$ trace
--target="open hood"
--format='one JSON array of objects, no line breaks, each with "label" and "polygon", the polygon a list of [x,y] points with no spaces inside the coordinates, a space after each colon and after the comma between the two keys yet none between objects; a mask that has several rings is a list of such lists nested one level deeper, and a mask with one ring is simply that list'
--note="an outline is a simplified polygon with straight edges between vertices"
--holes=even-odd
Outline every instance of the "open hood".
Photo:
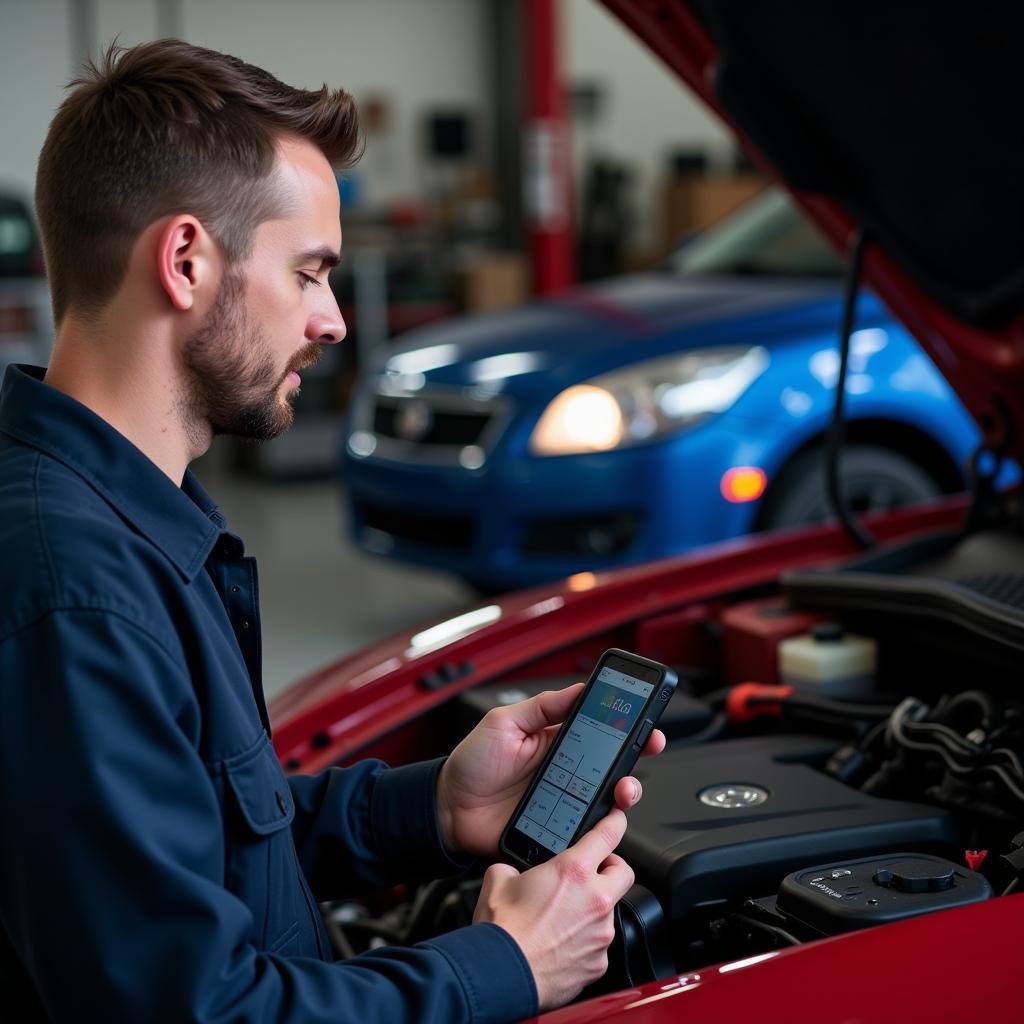
[{"label": "open hood", "polygon": [[900,4],[885,0],[788,0],[783,4],[747,0],[601,0],[733,127],[750,156],[782,181],[840,250],[848,250],[862,229],[869,239],[862,280],[873,287],[916,336],[977,419],[990,445],[1024,461],[1024,135],[1016,123],[1024,86],[1018,60],[1019,40],[1024,37],[1024,6],[1005,2],[970,8],[943,0]]}]

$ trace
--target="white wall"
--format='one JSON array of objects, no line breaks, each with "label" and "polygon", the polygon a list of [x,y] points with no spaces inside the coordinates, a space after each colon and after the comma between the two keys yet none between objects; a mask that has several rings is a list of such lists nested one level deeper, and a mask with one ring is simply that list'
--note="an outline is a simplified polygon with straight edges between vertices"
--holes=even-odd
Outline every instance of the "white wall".
[{"label": "white wall", "polygon": [[[448,105],[475,108],[483,116],[489,108],[484,46],[484,5],[471,0],[181,0],[182,36],[192,42],[222,50],[264,67],[291,85],[318,88],[323,82],[348,89],[358,97],[371,93],[389,98],[393,115],[390,140],[371,149],[358,169],[371,201],[418,194],[419,115],[426,108]],[[0,108],[0,185],[31,196],[37,157],[49,122],[74,68],[69,0],[0,0],[0,87],[4,98]],[[117,37],[126,46],[158,36],[156,0],[96,0],[95,36],[102,47]]]},{"label": "white wall", "polygon": [[391,135],[384,145],[370,145],[358,169],[368,200],[415,195],[421,190],[417,175],[420,141],[419,116],[424,109],[449,104],[477,109],[482,123],[490,105],[485,88],[483,5],[474,0],[270,0],[184,0],[184,36],[191,41],[229,52],[266,68],[291,85],[317,88],[324,82],[345,88],[358,98],[372,93],[389,97],[393,115]]},{"label": "white wall", "polygon": [[71,76],[70,35],[66,3],[61,0],[0,0],[0,174],[0,188],[30,200],[33,193],[36,161],[50,120],[61,100],[64,87]]},{"label": "white wall", "polygon": [[[159,35],[158,30],[156,5],[154,0],[90,0],[95,6],[95,38],[101,49],[116,38],[123,45],[132,45],[155,38]],[[66,7],[75,0],[65,0]]]},{"label": "white wall", "polygon": [[[291,84],[317,88],[324,81],[362,97],[372,93],[389,97],[394,117],[389,140],[372,139],[358,172],[369,202],[419,193],[419,116],[424,108],[449,104],[489,111],[489,80],[485,42],[486,4],[471,0],[180,0],[181,34],[190,41],[226,51],[264,67]],[[732,149],[725,131],[691,99],[680,82],[594,0],[563,0],[565,72],[568,82],[606,82],[610,99],[605,119],[591,138],[574,140],[577,158],[588,148],[629,160],[636,170],[640,245],[649,241],[656,203],[655,191],[666,152],[678,144],[695,143],[724,151]],[[76,66],[70,0],[0,0],[0,185],[31,197],[37,156],[49,121]],[[116,36],[129,45],[158,35],[158,0],[94,0],[96,41],[103,46]]]}]

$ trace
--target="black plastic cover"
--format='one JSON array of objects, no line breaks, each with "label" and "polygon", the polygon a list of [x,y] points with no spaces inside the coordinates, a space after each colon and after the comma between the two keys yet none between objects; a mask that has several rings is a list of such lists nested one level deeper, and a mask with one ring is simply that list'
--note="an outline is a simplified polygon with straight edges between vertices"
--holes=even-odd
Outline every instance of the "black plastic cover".
[{"label": "black plastic cover", "polygon": [[888,616],[897,616],[932,629],[936,643],[982,637],[989,645],[971,644],[973,656],[991,655],[993,644],[1018,657],[1024,646],[1024,537],[1008,528],[983,530],[967,536],[959,533],[942,533],[876,549],[837,568],[793,571],[782,575],[782,582],[791,603],[806,608],[868,612]]},{"label": "black plastic cover", "polygon": [[[619,851],[636,871],[637,881],[651,889],[676,921],[696,911],[776,889],[787,874],[811,863],[824,863],[844,857],[855,858],[909,848],[949,853],[954,850],[954,827],[948,813],[931,807],[867,796],[828,777],[818,769],[834,751],[836,742],[808,736],[782,735],[671,749],[657,758],[639,763],[635,773],[644,785],[644,798],[629,813],[629,827]],[[714,787],[736,784],[738,802],[766,797],[762,802],[733,808],[714,803]],[[701,802],[703,792],[712,802]]]},{"label": "black plastic cover", "polygon": [[985,900],[994,894],[984,876],[942,858],[916,853],[901,853],[887,857],[871,857],[834,863],[801,870],[786,876],[779,890],[777,909],[784,917],[792,918],[823,935],[834,935]]}]

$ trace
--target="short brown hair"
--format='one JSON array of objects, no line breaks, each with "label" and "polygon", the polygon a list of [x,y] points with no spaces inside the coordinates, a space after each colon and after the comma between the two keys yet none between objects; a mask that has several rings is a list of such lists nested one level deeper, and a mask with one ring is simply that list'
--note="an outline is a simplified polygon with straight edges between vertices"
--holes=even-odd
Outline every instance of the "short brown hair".
[{"label": "short brown hair", "polygon": [[133,244],[144,229],[160,217],[181,212],[193,213],[219,244],[230,263],[247,258],[256,226],[274,214],[275,202],[269,182],[279,138],[296,135],[316,144],[335,168],[352,164],[360,153],[358,118],[352,96],[341,90],[301,90],[286,85],[266,71],[225,54],[170,38],[125,48],[113,44],[98,62],[88,62],[52,121],[38,162],[36,202],[56,322],[71,308],[87,317],[101,310],[121,286]]}]

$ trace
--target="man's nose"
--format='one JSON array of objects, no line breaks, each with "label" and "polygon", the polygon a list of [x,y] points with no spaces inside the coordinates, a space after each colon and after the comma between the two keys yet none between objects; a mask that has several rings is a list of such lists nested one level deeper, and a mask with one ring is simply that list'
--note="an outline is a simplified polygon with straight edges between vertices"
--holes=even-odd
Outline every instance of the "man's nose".
[{"label": "man's nose", "polygon": [[328,344],[340,343],[346,336],[348,329],[336,302],[331,302],[333,309],[324,311],[313,315],[308,322],[306,335],[310,340]]}]

